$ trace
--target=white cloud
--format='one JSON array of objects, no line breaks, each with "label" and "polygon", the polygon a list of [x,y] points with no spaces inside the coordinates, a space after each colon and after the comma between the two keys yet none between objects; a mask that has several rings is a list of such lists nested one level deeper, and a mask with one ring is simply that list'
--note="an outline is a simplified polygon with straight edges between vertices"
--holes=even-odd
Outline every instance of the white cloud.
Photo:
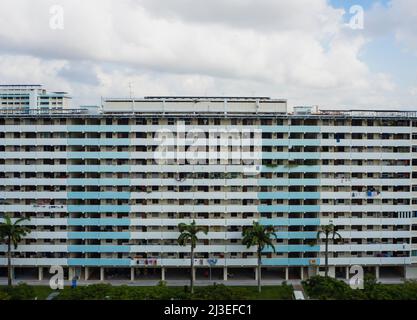
[{"label": "white cloud", "polygon": [[[289,98],[293,104],[319,104],[335,107],[341,104],[351,104],[362,107],[371,102],[381,106],[394,102],[385,95],[395,90],[395,85],[387,74],[373,74],[360,59],[360,53],[367,40],[359,33],[346,32],[341,11],[330,7],[325,0],[296,0],[285,2],[270,0],[231,0],[227,1],[179,0],[88,0],[41,0],[36,2],[28,0],[2,0],[0,16],[0,57],[7,57],[12,65],[0,78],[4,82],[40,82],[68,87],[80,102],[99,103],[98,96],[129,95],[128,82],[134,83],[135,94],[146,95],[152,94],[245,95],[259,94]],[[50,30],[49,25],[49,7],[56,4],[64,7],[64,30]],[[26,66],[19,69],[18,61],[10,61],[12,53],[18,59],[26,59]]]},{"label": "white cloud", "polygon": [[409,91],[411,95],[416,96],[417,96],[417,86],[415,87],[410,88],[410,90]]},{"label": "white cloud", "polygon": [[270,33],[293,30],[325,33],[337,31],[343,10],[331,8],[325,0],[316,0],[313,5],[311,0],[282,1],[270,0],[230,0],[226,1],[222,0],[172,0],[168,1],[160,0],[138,0],[137,3],[144,7],[148,12],[157,17],[176,19],[197,24],[217,24],[240,29],[245,28]]},{"label": "white cloud", "polygon": [[390,1],[386,7],[380,4],[375,5],[367,15],[367,24],[369,27],[370,34],[377,35],[393,33],[397,40],[405,47],[413,51],[417,56],[417,35],[416,31],[417,21],[417,1],[411,0],[397,0],[393,1]]},{"label": "white cloud", "polygon": [[68,84],[64,80],[60,84],[55,83],[57,73],[68,63],[63,60],[50,60],[46,61],[36,57],[20,55],[19,56],[9,55],[0,55],[0,82],[5,83],[17,83],[21,84],[28,83],[32,84],[41,83],[48,84],[51,88],[51,90],[65,90],[69,88]]}]

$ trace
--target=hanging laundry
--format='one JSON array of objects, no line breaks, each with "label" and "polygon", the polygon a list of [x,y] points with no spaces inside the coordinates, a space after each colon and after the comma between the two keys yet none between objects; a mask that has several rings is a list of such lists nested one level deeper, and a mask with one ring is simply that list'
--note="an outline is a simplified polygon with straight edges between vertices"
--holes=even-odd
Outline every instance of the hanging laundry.
[{"label": "hanging laundry", "polygon": [[338,144],[342,138],[342,135],[340,133],[336,133],[335,136],[335,138],[337,142]]}]

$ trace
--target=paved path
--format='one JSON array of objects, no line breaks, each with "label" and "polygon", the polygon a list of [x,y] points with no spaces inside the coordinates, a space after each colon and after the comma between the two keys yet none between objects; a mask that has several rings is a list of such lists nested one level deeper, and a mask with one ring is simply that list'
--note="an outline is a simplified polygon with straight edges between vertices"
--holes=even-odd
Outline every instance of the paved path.
[{"label": "paved path", "polygon": [[307,296],[302,285],[301,286],[301,282],[300,284],[293,284],[294,294],[295,296],[297,291],[300,292],[301,296],[302,296],[302,300],[308,299],[307,298]]},{"label": "paved path", "polygon": [[[126,280],[104,280],[106,281],[92,280],[85,281],[80,279],[77,283],[79,285],[106,283],[114,285],[144,286],[154,286],[158,284],[160,280],[137,280],[133,282]],[[213,281],[205,280],[199,280],[195,281],[195,286],[206,286],[214,283],[223,284],[230,286],[257,286],[257,281],[255,280],[234,279],[229,281],[217,280]],[[15,279],[14,284],[21,282],[27,283],[29,285],[40,285],[49,286],[49,280],[42,280],[42,281],[30,279]],[[169,286],[182,286],[189,285],[189,280],[171,280],[167,279],[165,283]],[[267,286],[276,285],[280,285],[285,281],[281,279],[276,280],[272,279],[262,279],[262,285]],[[400,278],[392,278],[390,279],[380,279],[379,282],[386,284],[398,284],[404,281]],[[287,283],[294,286],[301,285],[301,280],[288,280]],[[0,285],[7,285],[7,278],[0,278]],[[71,285],[71,281],[65,281],[65,285]]]},{"label": "paved path", "polygon": [[52,292],[51,295],[50,293],[46,299],[47,300],[52,300],[57,297],[60,293],[61,292],[54,291],[56,292]]},{"label": "paved path", "polygon": [[[103,281],[97,280],[90,280],[86,281],[82,280],[77,281],[77,285],[95,284],[104,283],[108,283],[114,285],[144,286],[154,286],[158,284],[161,280],[137,280],[133,282],[129,280],[107,280]],[[215,280],[211,281],[207,280],[197,280],[193,283],[197,286],[205,286],[213,284],[224,284],[230,286],[257,286],[257,281],[253,280],[240,280],[236,279],[234,280],[225,281],[221,280]],[[17,285],[19,282],[23,282],[29,285],[40,285],[49,286],[49,280],[42,280],[42,281],[30,279],[16,279],[12,282]],[[169,286],[181,286],[190,285],[190,280],[166,280],[165,283]],[[283,282],[283,280],[270,280],[266,279],[262,281],[262,285],[281,285]],[[289,284],[301,283],[300,280],[290,280],[286,282]],[[0,285],[7,285],[7,280],[3,278],[0,278]],[[66,280],[64,285],[71,285],[71,281]]]}]

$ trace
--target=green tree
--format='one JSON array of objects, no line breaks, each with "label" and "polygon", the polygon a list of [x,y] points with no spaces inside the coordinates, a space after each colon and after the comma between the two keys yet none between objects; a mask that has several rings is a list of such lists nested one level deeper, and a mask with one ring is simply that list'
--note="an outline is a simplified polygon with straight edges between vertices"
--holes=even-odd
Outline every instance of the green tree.
[{"label": "green tree", "polygon": [[12,266],[11,262],[12,254],[11,246],[13,245],[14,249],[17,249],[17,247],[22,238],[30,232],[29,226],[20,225],[23,221],[31,219],[25,218],[19,218],[13,222],[9,215],[4,215],[4,221],[0,223],[0,242],[5,243],[7,246],[8,275],[8,286],[12,286]]},{"label": "green tree", "polygon": [[178,238],[178,244],[182,246],[191,245],[191,250],[190,254],[191,264],[190,263],[191,268],[190,285],[191,293],[195,292],[194,291],[194,252],[198,239],[197,234],[201,232],[207,234],[207,228],[205,227],[197,226],[194,219],[190,224],[182,223],[178,224],[180,234]]},{"label": "green tree", "polygon": [[257,263],[258,285],[258,291],[261,292],[261,258],[262,252],[265,247],[271,247],[274,252],[276,252],[275,247],[272,242],[272,237],[278,238],[277,237],[273,226],[262,226],[257,222],[253,222],[252,226],[244,228],[242,234],[243,238],[241,242],[249,248],[253,246],[257,246]]},{"label": "green tree", "polygon": [[341,240],[342,238],[340,234],[336,231],[336,227],[331,223],[328,225],[321,226],[321,228],[317,233],[317,239],[319,242],[321,235],[324,235],[325,249],[325,277],[328,277],[329,266],[328,263],[328,246],[330,238],[334,241],[336,237]]}]

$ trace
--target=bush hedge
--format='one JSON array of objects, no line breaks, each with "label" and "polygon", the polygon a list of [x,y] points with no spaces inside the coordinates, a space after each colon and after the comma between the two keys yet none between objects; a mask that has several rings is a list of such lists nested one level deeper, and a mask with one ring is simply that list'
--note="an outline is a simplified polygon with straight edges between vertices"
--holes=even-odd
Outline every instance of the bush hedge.
[{"label": "bush hedge", "polygon": [[36,295],[36,293],[33,287],[28,285],[24,283],[23,283],[16,286],[8,287],[2,287],[0,290],[0,300],[30,300],[35,299]]},{"label": "bush hedge", "polygon": [[190,293],[188,287],[167,287],[163,282],[158,285],[153,287],[128,286],[124,285],[120,286],[113,286],[109,284],[97,284],[85,286],[80,286],[76,288],[65,288],[56,299],[63,300],[155,300],[169,300],[173,299],[180,300],[209,300],[236,300],[259,299],[267,299],[271,298],[278,299],[292,299],[292,295],[293,291],[291,286],[284,284],[283,286],[265,287],[265,295],[258,293],[256,288],[252,287],[229,287],[222,284],[202,287],[195,287],[194,294]]},{"label": "bush hedge", "polygon": [[385,284],[377,283],[374,276],[370,275],[365,275],[363,290],[350,288],[350,286],[343,281],[328,277],[316,276],[302,282],[304,288],[310,299],[331,300],[417,300],[417,281],[408,281],[403,284]]},{"label": "bush hedge", "polygon": [[[156,286],[113,286],[109,284],[94,284],[86,286],[79,286],[75,288],[67,287],[59,291],[59,295],[54,299],[63,300],[169,300],[173,299],[178,300],[237,300],[260,299],[270,299],[279,300],[292,299],[293,292],[293,288],[285,283],[280,286],[266,286],[262,288],[262,292],[258,294],[257,287],[252,286],[242,287],[236,286],[232,287],[221,284],[208,286],[195,287],[194,294],[190,294],[188,286],[180,287],[168,287],[165,282],[161,282]],[[45,286],[30,286],[26,284],[21,284],[12,287],[0,286],[0,300],[22,300],[45,299],[53,290]]]}]

